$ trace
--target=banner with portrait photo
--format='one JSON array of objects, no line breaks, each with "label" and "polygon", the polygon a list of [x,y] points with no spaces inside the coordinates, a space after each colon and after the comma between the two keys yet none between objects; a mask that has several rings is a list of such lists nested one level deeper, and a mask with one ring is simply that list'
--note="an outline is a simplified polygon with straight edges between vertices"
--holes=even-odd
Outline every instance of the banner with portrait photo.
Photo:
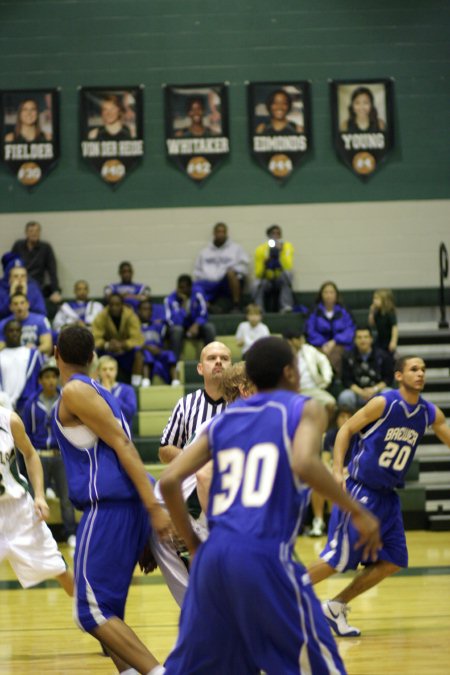
[{"label": "banner with portrait photo", "polygon": [[389,79],[379,79],[375,80],[335,80],[330,82],[333,140],[338,156],[355,174],[364,180],[372,176],[394,146],[393,109],[393,81]]},{"label": "banner with portrait photo", "polygon": [[280,181],[286,180],[309,149],[311,142],[310,107],[310,87],[308,82],[303,81],[295,82],[261,82],[248,84],[248,105],[249,131],[251,146],[251,152],[258,162],[273,176]]},{"label": "banner with portrait photo", "polygon": [[9,169],[14,173],[21,184],[29,189],[38,185],[55,166],[59,158],[60,151],[59,136],[59,92],[55,89],[12,90],[0,92],[1,110],[1,125],[2,159]]},{"label": "banner with portrait photo", "polygon": [[130,171],[140,163],[144,153],[143,122],[143,86],[126,86],[124,87],[80,87],[80,133],[81,155],[84,161],[109,185],[114,188],[121,184]]},{"label": "banner with portrait photo", "polygon": [[230,153],[228,114],[228,89],[226,84],[203,84],[201,85],[165,85],[166,148],[168,156],[189,178],[200,184],[216,169]]}]

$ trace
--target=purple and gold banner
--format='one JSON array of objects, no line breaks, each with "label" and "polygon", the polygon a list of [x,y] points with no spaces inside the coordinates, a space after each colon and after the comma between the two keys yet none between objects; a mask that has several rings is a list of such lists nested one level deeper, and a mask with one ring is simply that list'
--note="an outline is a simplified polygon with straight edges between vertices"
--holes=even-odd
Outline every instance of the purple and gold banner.
[{"label": "purple and gold banner", "polygon": [[210,176],[229,154],[230,150],[228,116],[227,84],[203,84],[201,85],[170,85],[165,86],[166,148],[168,156],[187,176],[197,183],[201,183]]},{"label": "purple and gold banner", "polygon": [[109,185],[114,188],[121,184],[130,171],[138,165],[144,155],[143,122],[143,86],[127,86],[125,87],[80,87],[80,124],[81,154],[84,161]]},{"label": "purple and gold banner", "polygon": [[54,167],[59,159],[59,92],[55,89],[41,89],[39,90],[27,90],[1,91],[1,125],[2,159],[9,169],[14,173],[21,184],[28,188],[32,188],[39,184]]},{"label": "purple and gold banner", "polygon": [[248,103],[249,133],[251,144],[251,151],[256,160],[274,177],[280,181],[284,181],[293,173],[294,169],[309,149],[311,142],[310,107],[310,90],[309,83],[305,81],[298,82],[261,82],[248,84]]},{"label": "purple and gold banner", "polygon": [[393,83],[391,79],[382,79],[378,80],[335,80],[330,82],[332,122],[333,139],[337,154],[344,163],[360,178],[367,179],[374,174],[394,146],[393,109]]}]

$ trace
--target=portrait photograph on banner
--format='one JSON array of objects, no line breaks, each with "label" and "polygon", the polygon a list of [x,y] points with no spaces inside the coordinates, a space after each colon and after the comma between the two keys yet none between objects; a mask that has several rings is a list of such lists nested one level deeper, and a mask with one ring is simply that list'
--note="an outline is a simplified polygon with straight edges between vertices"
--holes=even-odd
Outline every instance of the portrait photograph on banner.
[{"label": "portrait photograph on banner", "polygon": [[226,84],[221,84],[183,85],[165,85],[166,150],[169,158],[193,181],[200,183],[207,179],[230,153],[228,114],[228,89]]},{"label": "portrait photograph on banner", "polygon": [[55,166],[59,158],[60,149],[59,144],[59,93],[57,89],[41,89],[37,90],[13,90],[0,92],[1,110],[1,126],[2,158],[7,167],[15,174],[19,182],[27,188],[32,188],[38,185]]},{"label": "portrait photograph on banner", "polygon": [[280,181],[287,179],[292,173],[310,147],[311,141],[310,108],[310,87],[307,81],[295,82],[268,82],[248,83],[248,103],[249,133],[251,145],[251,152],[260,165],[266,169],[273,176]]},{"label": "portrait photograph on banner", "polygon": [[80,138],[82,159],[108,184],[114,188],[121,184],[130,171],[137,167],[144,154],[143,121],[143,86],[127,86],[125,87],[81,87],[79,91],[80,101]]},{"label": "portrait photograph on banner", "polygon": [[393,81],[389,79],[377,80],[334,80],[330,82],[332,122],[334,144],[339,157],[356,175],[363,179],[367,179],[374,174],[394,145],[393,110]]}]

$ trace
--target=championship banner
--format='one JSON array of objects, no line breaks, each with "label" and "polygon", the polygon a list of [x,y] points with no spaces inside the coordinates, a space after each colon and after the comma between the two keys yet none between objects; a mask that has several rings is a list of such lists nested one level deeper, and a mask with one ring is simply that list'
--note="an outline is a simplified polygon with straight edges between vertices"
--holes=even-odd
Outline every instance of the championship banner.
[{"label": "championship banner", "polygon": [[304,81],[296,82],[261,82],[248,84],[248,114],[250,131],[251,151],[256,160],[278,180],[282,181],[288,178],[309,148],[310,144],[310,87],[308,82]]},{"label": "championship banner", "polygon": [[341,160],[358,176],[363,179],[368,179],[377,169],[380,163],[385,160],[388,153],[394,146],[393,107],[393,83],[391,79],[379,80],[342,80],[330,82],[333,135],[336,151]]},{"label": "championship banner", "polygon": [[128,86],[116,88],[106,87],[80,87],[80,121],[81,155],[85,162],[108,184],[115,189],[133,168],[137,166],[144,154],[143,125],[143,86]]},{"label": "championship banner", "polygon": [[211,84],[209,85],[195,85],[165,86],[166,149],[168,155],[189,178],[198,183],[204,181],[228,155],[230,151],[228,117],[228,93],[226,84]]},{"label": "championship banner", "polygon": [[28,188],[32,188],[40,183],[57,163],[60,154],[59,139],[59,92],[55,89],[0,91],[2,160],[15,175],[21,184]]}]

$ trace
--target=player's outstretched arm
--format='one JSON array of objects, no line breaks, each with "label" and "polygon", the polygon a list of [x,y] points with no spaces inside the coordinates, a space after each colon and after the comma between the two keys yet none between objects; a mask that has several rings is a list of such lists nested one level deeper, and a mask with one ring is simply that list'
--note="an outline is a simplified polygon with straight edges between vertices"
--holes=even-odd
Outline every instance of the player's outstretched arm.
[{"label": "player's outstretched arm", "polygon": [[200,541],[192,528],[182,494],[181,485],[184,479],[196,472],[210,460],[208,438],[206,434],[202,435],[169,464],[162,474],[160,481],[161,492],[177,532],[187,545],[192,556],[200,544]]},{"label": "player's outstretched arm", "polygon": [[383,398],[379,396],[370,400],[363,408],[359,410],[339,429],[333,450],[333,474],[338,483],[345,489],[344,466],[344,461],[352,436],[369,424],[373,422],[381,416],[385,406],[385,402]]},{"label": "player's outstretched arm", "polygon": [[43,471],[41,462],[38,454],[32,444],[25,430],[24,424],[20,418],[16,413],[12,413],[11,418],[11,430],[15,444],[22,454],[24,458],[28,474],[34,493],[34,504],[36,513],[41,520],[47,520],[50,514],[48,505],[45,499]]},{"label": "player's outstretched arm", "polygon": [[132,442],[125,433],[115,417],[111,409],[102,397],[90,386],[78,380],[73,380],[63,388],[61,405],[66,412],[83,423],[115,451],[122,466],[137,490],[149,514],[154,528],[160,537],[164,538],[170,535],[171,527],[170,519],[165,511],[158,503],[155,497],[152,486],[148,479],[147,473],[137,450]]},{"label": "player's outstretched arm", "polygon": [[358,503],[349,497],[323,464],[319,455],[322,424],[323,408],[317,401],[310,400],[305,404],[301,420],[294,437],[293,444],[293,470],[298,476],[315,490],[338,505],[342,510],[350,513],[353,523],[360,534],[360,539],[357,543],[357,547],[364,546],[364,555],[375,561],[381,545],[379,526],[378,520]]},{"label": "player's outstretched arm", "polygon": [[432,426],[435,433],[441,441],[449,447],[450,447],[450,427],[447,425],[445,416],[443,412],[440,408],[436,407],[436,416],[435,421]]}]

